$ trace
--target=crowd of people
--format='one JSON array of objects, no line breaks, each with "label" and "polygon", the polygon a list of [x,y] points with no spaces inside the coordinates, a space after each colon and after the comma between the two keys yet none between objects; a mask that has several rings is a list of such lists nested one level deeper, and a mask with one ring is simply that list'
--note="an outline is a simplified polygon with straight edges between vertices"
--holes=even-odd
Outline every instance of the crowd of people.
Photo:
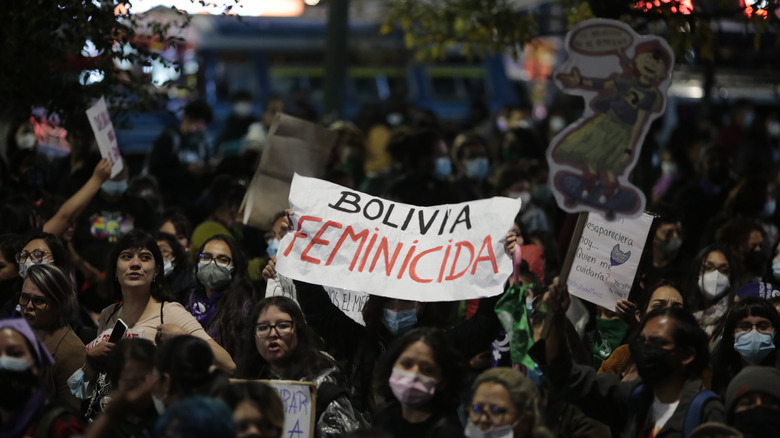
[{"label": "crowd of people", "polygon": [[676,128],[667,144],[658,144],[651,130],[632,179],[646,194],[655,220],[629,296],[610,310],[572,297],[558,276],[578,218],[559,209],[548,184],[547,143],[574,118],[569,108],[561,108],[538,120],[529,107],[503,108],[491,115],[479,110],[459,126],[439,122],[433,113],[409,106],[366,107],[355,120],[329,124],[338,139],[330,154],[323,179],[379,197],[425,207],[503,196],[523,201],[504,245],[511,256],[519,246],[523,253],[501,295],[462,302],[419,302],[369,295],[358,320],[340,310],[321,284],[284,278],[275,272],[276,251],[290,227],[289,211],[277,211],[272,227],[265,231],[239,223],[237,213],[268,140],[275,114],[291,108],[281,97],[270,98],[259,117],[252,114],[251,95],[238,93],[233,110],[212,143],[207,133],[214,114],[202,100],[186,105],[179,125],[166,127],[145,157],[124,157],[122,171],[112,177],[110,164],[100,157],[87,122],[70,121],[70,155],[52,159],[38,143],[27,117],[10,130],[0,171],[0,415],[0,436],[103,437],[191,436],[282,437],[286,406],[269,380],[312,382],[316,389],[314,437],[651,437],[772,436],[780,429],[780,313],[780,213],[776,208],[780,147],[780,113],[740,101],[721,118],[712,115]]}]

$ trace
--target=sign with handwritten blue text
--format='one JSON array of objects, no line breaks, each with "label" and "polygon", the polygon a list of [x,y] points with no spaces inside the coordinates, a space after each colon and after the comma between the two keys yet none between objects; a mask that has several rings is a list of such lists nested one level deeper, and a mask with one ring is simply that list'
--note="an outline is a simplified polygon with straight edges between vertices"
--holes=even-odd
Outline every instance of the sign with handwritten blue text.
[{"label": "sign with handwritten blue text", "polygon": [[587,217],[573,258],[570,272],[567,281],[569,292],[573,295],[611,310],[615,309],[616,302],[621,299],[627,299],[631,289],[654,217],[646,212],[636,218],[618,218],[610,222],[598,214],[589,213]]}]

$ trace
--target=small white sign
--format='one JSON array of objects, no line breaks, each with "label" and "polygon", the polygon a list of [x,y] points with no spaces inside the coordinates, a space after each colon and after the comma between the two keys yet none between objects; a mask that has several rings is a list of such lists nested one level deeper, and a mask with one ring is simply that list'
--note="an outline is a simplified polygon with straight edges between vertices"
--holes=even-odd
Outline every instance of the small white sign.
[{"label": "small white sign", "polygon": [[122,170],[123,166],[115,132],[113,126],[104,97],[100,97],[102,98],[91,107],[87,109],[86,113],[96,139],[102,157],[107,159],[111,165],[111,177],[115,176]]}]

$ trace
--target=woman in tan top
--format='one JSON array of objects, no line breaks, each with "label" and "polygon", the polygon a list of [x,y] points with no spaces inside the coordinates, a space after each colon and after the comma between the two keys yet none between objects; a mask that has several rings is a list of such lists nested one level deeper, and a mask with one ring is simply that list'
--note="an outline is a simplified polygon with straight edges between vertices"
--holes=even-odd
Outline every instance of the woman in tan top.
[{"label": "woman in tan top", "polygon": [[[141,230],[133,230],[119,240],[109,258],[109,265],[106,273],[109,289],[118,303],[109,306],[102,311],[98,323],[98,337],[87,345],[87,365],[85,371],[87,380],[92,381],[94,376],[100,371],[107,355],[115,345],[109,339],[117,322],[120,318],[128,328],[122,338],[140,337],[153,341],[158,345],[178,335],[191,335],[202,339],[208,343],[215,357],[215,365],[230,375],[235,371],[235,364],[228,353],[209,336],[191,314],[178,303],[168,301],[168,293],[163,274],[163,259],[158,246],[153,237]],[[102,409],[94,403],[103,404],[93,396],[87,416]],[[98,377],[97,389],[100,394],[108,386],[103,375]]]},{"label": "woman in tan top", "polygon": [[80,401],[70,393],[67,383],[68,378],[85,363],[86,357],[84,345],[68,324],[75,307],[76,300],[69,277],[60,269],[52,264],[33,264],[26,270],[26,277],[18,300],[22,315],[33,329],[54,358],[55,362],[53,366],[42,369],[42,382],[51,388],[53,395],[69,403],[77,409],[80,405]]}]

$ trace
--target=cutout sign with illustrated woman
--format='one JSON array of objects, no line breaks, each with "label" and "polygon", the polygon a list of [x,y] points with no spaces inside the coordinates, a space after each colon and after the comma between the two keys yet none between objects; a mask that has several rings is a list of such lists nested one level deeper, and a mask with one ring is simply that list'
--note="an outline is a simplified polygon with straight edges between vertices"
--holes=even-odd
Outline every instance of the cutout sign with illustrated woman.
[{"label": "cutout sign with illustrated woman", "polygon": [[582,96],[586,102],[584,115],[552,139],[547,155],[550,171],[549,181],[560,207],[568,212],[594,211],[611,220],[617,216],[632,217],[642,213],[646,201],[644,195],[627,180],[638,158],[643,141],[652,121],[664,112],[666,101],[665,95],[671,81],[674,57],[667,43],[661,37],[637,35],[628,25],[614,20],[592,19],[579,24],[567,34],[566,43],[569,58],[554,74],[555,81],[566,93]]}]

